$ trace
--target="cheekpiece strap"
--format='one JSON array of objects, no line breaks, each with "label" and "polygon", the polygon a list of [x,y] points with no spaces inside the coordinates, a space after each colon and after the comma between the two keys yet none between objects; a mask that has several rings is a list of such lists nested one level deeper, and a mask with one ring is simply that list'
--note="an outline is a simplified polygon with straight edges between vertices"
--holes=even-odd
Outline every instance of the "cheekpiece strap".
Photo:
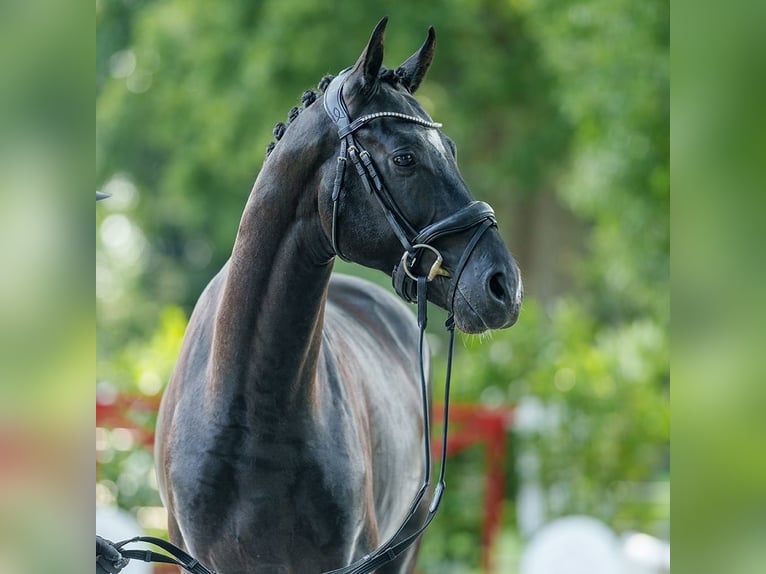
[{"label": "cheekpiece strap", "polygon": [[342,94],[342,88],[352,68],[347,68],[331,81],[324,93],[324,109],[336,126],[341,144],[341,149],[338,158],[332,194],[333,208],[332,235],[332,246],[336,254],[344,260],[348,260],[343,254],[339,245],[337,224],[339,212],[339,203],[347,162],[352,162],[367,192],[372,194],[380,204],[386,218],[399,241],[407,252],[413,252],[411,237],[417,234],[415,230],[403,215],[385,188],[377,172],[368,152],[355,141],[353,133],[368,122],[381,118],[393,118],[433,128],[441,127],[441,124],[415,116],[394,112],[377,112],[363,116],[352,122]]}]

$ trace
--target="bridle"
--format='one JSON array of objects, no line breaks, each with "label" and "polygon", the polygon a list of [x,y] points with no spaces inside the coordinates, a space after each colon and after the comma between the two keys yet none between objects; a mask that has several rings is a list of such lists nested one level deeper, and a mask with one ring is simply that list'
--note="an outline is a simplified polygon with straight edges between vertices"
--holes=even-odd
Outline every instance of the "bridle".
[{"label": "bridle", "polygon": [[[394,234],[404,248],[404,253],[393,269],[392,280],[395,292],[407,302],[416,302],[418,307],[420,380],[424,428],[424,445],[425,475],[421,486],[411,503],[408,512],[394,535],[376,549],[350,565],[323,574],[366,574],[395,559],[414,543],[435,517],[444,492],[447,451],[447,439],[452,358],[454,346],[454,296],[461,274],[481,236],[496,223],[494,212],[486,202],[474,201],[447,217],[418,230],[408,221],[379,176],[370,155],[353,135],[369,122],[385,118],[413,123],[428,129],[439,129],[442,124],[419,117],[398,112],[376,112],[362,116],[352,121],[341,92],[352,68],[347,68],[331,81],[324,94],[324,108],[336,126],[341,144],[332,193],[332,211],[331,240],[334,251],[341,258],[347,260],[340,248],[338,233],[339,206],[346,168],[350,159],[366,191],[375,197]],[[415,514],[430,485],[431,475],[430,412],[424,362],[424,339],[427,322],[427,285],[438,276],[451,278],[447,299],[449,315],[446,326],[450,334],[447,360],[440,470],[432,500],[422,525],[413,532],[398,540],[408,522]],[[439,237],[475,229],[453,271],[443,268],[443,256],[433,244]],[[417,275],[413,268],[424,251],[430,251],[436,258],[426,275]]]},{"label": "bridle", "polygon": [[[331,81],[324,94],[324,108],[336,126],[341,145],[332,192],[332,212],[331,235],[332,246],[336,254],[344,260],[349,260],[341,251],[338,234],[339,207],[346,168],[349,161],[353,164],[367,192],[375,197],[394,234],[404,248],[404,253],[394,268],[392,274],[393,286],[398,295],[411,304],[417,301],[417,277],[412,268],[424,251],[429,251],[436,257],[426,276],[428,283],[438,276],[452,277],[447,297],[448,310],[452,315],[455,291],[461,274],[475,245],[486,230],[497,225],[493,209],[486,202],[474,201],[445,218],[418,230],[409,222],[381,180],[370,155],[354,136],[355,132],[372,121],[387,118],[413,123],[429,129],[438,129],[443,125],[420,117],[396,112],[376,112],[362,116],[352,121],[342,94],[342,88],[352,68],[347,68]],[[436,240],[447,235],[463,232],[476,228],[455,269],[451,272],[443,267],[443,257],[433,244]]]},{"label": "bridle", "polygon": [[[450,215],[419,230],[410,224],[381,180],[369,154],[353,135],[371,121],[386,118],[413,123],[428,129],[439,129],[442,124],[418,117],[397,112],[376,112],[362,116],[352,121],[342,95],[342,88],[350,72],[349,67],[331,81],[324,94],[325,110],[336,126],[341,145],[332,192],[332,213],[331,236],[332,246],[337,256],[349,261],[340,248],[338,233],[339,206],[347,164],[350,160],[368,193],[376,198],[393,232],[404,248],[404,253],[393,269],[392,280],[395,292],[407,302],[418,304],[419,359],[422,413],[424,421],[423,444],[425,471],[422,484],[411,502],[407,513],[395,533],[376,549],[350,565],[321,574],[368,574],[400,556],[416,541],[432,521],[439,507],[445,487],[451,373],[454,344],[454,297],[460,277],[478,241],[489,228],[497,226],[494,211],[486,202],[474,201]],[[451,278],[447,296],[449,342],[446,367],[440,470],[428,512],[422,524],[413,532],[404,536],[404,528],[415,515],[431,483],[430,412],[424,357],[424,342],[427,323],[427,285],[438,276]],[[166,541],[151,537],[138,537],[112,545],[127,558],[175,564],[194,574],[215,574],[186,552]],[[443,257],[433,243],[442,237],[467,231],[475,229],[453,271],[443,268]],[[427,274],[418,276],[414,268],[424,251],[430,252],[436,257]],[[146,542],[163,548],[170,556],[146,550],[122,550],[122,546],[134,542]]]}]

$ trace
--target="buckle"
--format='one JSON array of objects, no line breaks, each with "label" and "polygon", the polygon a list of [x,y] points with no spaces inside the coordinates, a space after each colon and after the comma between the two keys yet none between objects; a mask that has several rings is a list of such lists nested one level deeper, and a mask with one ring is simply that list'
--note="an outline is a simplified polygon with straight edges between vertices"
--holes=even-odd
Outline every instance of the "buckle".
[{"label": "buckle", "polygon": [[[436,260],[431,266],[426,278],[429,283],[437,276],[451,277],[451,273],[442,266],[443,258],[439,251],[431,245],[421,243],[412,246],[412,250],[419,249],[428,249],[436,256]],[[417,262],[417,258],[413,256],[411,264],[408,257],[412,254],[408,251],[405,251],[402,257],[401,262],[402,267],[407,276],[416,281],[419,278],[413,274],[409,267]]]}]

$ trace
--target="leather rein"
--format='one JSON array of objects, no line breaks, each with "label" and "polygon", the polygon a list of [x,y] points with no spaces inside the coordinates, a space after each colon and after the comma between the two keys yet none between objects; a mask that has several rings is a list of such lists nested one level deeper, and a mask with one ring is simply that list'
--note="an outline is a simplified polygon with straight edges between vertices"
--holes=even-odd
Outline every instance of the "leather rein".
[{"label": "leather rein", "polygon": [[[335,254],[349,262],[340,249],[338,231],[339,205],[348,161],[353,165],[367,192],[375,197],[395,235],[404,248],[404,253],[392,271],[392,283],[397,294],[409,303],[418,303],[420,389],[424,427],[423,452],[425,467],[423,482],[411,502],[407,513],[395,533],[376,549],[349,565],[321,574],[368,574],[400,556],[416,541],[433,520],[439,507],[445,487],[450,388],[454,340],[454,297],[461,274],[481,236],[497,223],[493,209],[486,202],[474,201],[450,215],[419,230],[411,225],[383,184],[369,154],[353,135],[371,121],[386,118],[417,124],[427,129],[439,129],[442,124],[418,117],[397,112],[378,112],[362,116],[352,121],[342,95],[342,88],[351,68],[347,68],[331,81],[324,94],[325,110],[336,126],[341,144],[332,193],[333,204],[331,240]],[[451,278],[447,299],[449,315],[445,325],[449,333],[449,341],[445,382],[444,407],[440,469],[428,512],[423,522],[415,531],[404,535],[405,526],[415,515],[431,483],[431,422],[427,380],[425,373],[424,339],[427,322],[427,285],[438,276]],[[176,564],[194,574],[215,574],[185,552],[166,541],[151,537],[137,537],[113,545],[127,558]],[[464,232],[475,229],[453,271],[443,268],[443,255],[432,245],[436,240],[447,235]],[[122,550],[122,546],[134,542],[147,542],[161,547],[176,558],[146,550]],[[436,258],[426,275],[417,275],[415,270],[418,260],[427,250]]]},{"label": "leather rein", "polygon": [[[332,194],[332,243],[335,254],[348,261],[341,251],[337,232],[340,202],[346,168],[350,159],[366,191],[375,197],[393,232],[404,248],[404,253],[393,269],[392,280],[395,292],[407,302],[416,302],[418,307],[420,383],[424,428],[424,450],[425,472],[423,482],[410,505],[409,510],[394,535],[376,549],[350,565],[323,574],[366,574],[395,559],[414,543],[433,520],[439,507],[445,487],[451,372],[454,346],[454,324],[453,309],[455,292],[462,272],[472,252],[482,235],[491,227],[497,226],[493,209],[486,202],[474,201],[445,218],[418,230],[407,220],[380,178],[370,155],[353,135],[369,122],[385,118],[417,124],[427,129],[439,129],[442,124],[419,117],[398,112],[376,112],[362,116],[352,121],[341,92],[351,69],[347,68],[331,81],[324,94],[324,108],[336,126],[341,144]],[[424,341],[427,322],[427,285],[438,276],[451,277],[447,298],[449,315],[446,324],[449,334],[445,390],[440,469],[432,500],[423,523],[412,533],[403,536],[404,528],[415,514],[431,483],[430,412],[424,362]],[[476,228],[453,272],[443,268],[443,256],[433,245],[434,241],[447,235],[463,232]],[[430,251],[436,258],[426,275],[417,275],[414,266],[425,251]]]}]

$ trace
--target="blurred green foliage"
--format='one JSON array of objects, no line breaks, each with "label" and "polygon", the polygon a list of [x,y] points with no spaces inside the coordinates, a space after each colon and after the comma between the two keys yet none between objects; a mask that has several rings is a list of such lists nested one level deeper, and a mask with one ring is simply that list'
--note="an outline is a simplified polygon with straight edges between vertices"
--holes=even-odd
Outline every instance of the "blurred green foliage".
[{"label": "blurred green foliage", "polygon": [[[156,395],[172,369],[184,324],[201,290],[229,255],[243,207],[271,137],[271,129],[325,73],[334,73],[354,62],[380,15],[390,15],[385,63],[395,67],[419,46],[429,25],[437,28],[437,57],[417,97],[458,144],[460,169],[476,196],[493,204],[503,233],[529,243],[552,230],[534,229],[523,207],[548,190],[584,230],[584,246],[559,294],[544,298],[528,289],[519,325],[486,338],[464,337],[456,357],[454,399],[492,405],[534,398],[547,414],[543,426],[514,434],[506,462],[509,478],[503,533],[515,533],[515,492],[520,480],[538,480],[544,490],[546,518],[577,512],[598,516],[618,530],[640,529],[667,537],[668,503],[650,487],[668,480],[669,183],[668,82],[669,15],[667,2],[627,0],[468,0],[395,2],[322,4],[307,0],[209,3],[200,0],[114,1],[97,1],[97,175],[100,189],[114,195],[97,207],[97,271],[98,375],[100,383],[124,391]],[[478,572],[478,533],[482,500],[483,453],[474,449],[451,459],[444,509],[425,538],[421,562],[422,572]],[[146,455],[112,449],[99,476],[109,496],[125,508],[159,504]],[[497,560],[512,569],[518,557],[517,544],[503,543]],[[444,339],[434,336],[436,382],[441,379]],[[382,275],[339,263],[336,268],[389,284]],[[532,451],[540,460],[534,469],[516,463]],[[522,272],[532,264],[519,256]]]},{"label": "blurred green foliage", "polygon": [[763,453],[766,442],[766,364],[764,360],[766,307],[763,295],[766,277],[763,261],[766,165],[766,117],[762,111],[766,92],[766,71],[759,56],[764,53],[764,38],[760,25],[766,16],[766,5],[754,1],[726,5],[687,3],[674,8],[673,85],[673,184],[676,191],[673,203],[673,274],[674,336],[673,445],[674,483],[685,485],[674,496],[674,543],[682,554],[674,554],[674,571],[709,574],[725,571],[760,572],[766,568],[766,512],[766,458]]}]

